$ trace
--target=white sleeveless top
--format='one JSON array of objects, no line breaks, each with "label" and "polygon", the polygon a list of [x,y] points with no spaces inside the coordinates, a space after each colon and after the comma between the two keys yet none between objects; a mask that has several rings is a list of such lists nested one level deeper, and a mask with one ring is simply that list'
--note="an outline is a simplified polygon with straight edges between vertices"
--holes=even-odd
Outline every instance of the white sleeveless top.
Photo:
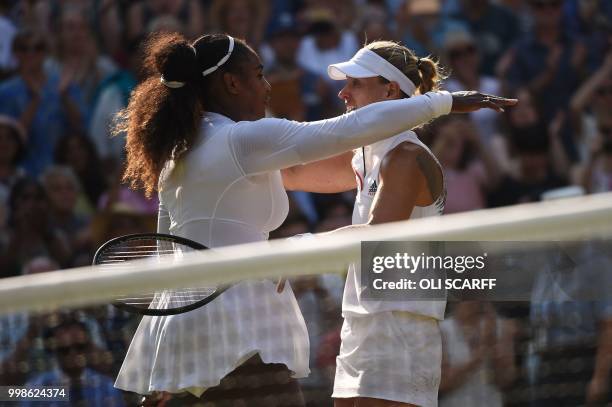
[{"label": "white sleeveless top", "polygon": [[[237,122],[219,114],[207,112],[204,116],[200,135],[189,152],[177,162],[169,161],[160,177],[159,190],[160,206],[157,231],[189,238],[211,248],[267,240],[269,232],[280,226],[287,216],[288,201],[279,169],[332,156],[389,137],[451,111],[453,97],[446,92],[432,93],[419,97],[374,104],[338,117],[317,122],[301,123],[277,119]],[[308,376],[309,340],[304,321],[291,288],[287,286],[281,294],[277,293],[274,282],[269,280],[245,280],[233,286],[206,306],[183,314],[160,317],[143,317],[131,343],[115,384],[118,388],[142,394],[158,391],[176,392],[186,390],[198,395],[207,388],[218,385],[221,379],[255,353],[259,353],[265,363],[284,363],[298,378]]]},{"label": "white sleeveless top", "polygon": [[[357,178],[357,194],[352,217],[352,224],[365,224],[368,220],[372,203],[378,189],[380,166],[386,154],[402,142],[410,142],[421,147],[431,155],[441,169],[440,164],[428,147],[418,139],[417,135],[411,131],[405,131],[393,137],[364,147],[365,157],[365,180],[364,176],[364,157],[362,149],[355,150],[352,166]],[[389,301],[361,300],[361,269],[359,261],[349,266],[343,299],[343,316],[355,316],[387,311],[405,311],[434,318],[439,320],[443,319],[446,301]],[[423,207],[415,206],[411,214],[410,219],[441,215],[443,210],[446,196],[446,189],[444,185],[443,191],[431,205]]]}]

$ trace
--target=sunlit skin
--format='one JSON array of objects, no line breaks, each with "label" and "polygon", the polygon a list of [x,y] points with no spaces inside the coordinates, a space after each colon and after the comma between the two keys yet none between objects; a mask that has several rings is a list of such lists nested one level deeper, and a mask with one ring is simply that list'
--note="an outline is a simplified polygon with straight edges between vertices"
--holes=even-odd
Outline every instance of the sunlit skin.
[{"label": "sunlit skin", "polygon": [[205,106],[205,110],[219,113],[228,117],[235,121],[249,121],[258,120],[265,117],[266,109],[269,104],[271,92],[271,86],[263,74],[263,66],[260,59],[257,55],[253,54],[241,69],[241,72],[236,74],[228,72],[223,73],[222,80],[213,84],[212,94],[219,95],[215,98],[210,98],[211,102]]},{"label": "sunlit skin", "polygon": [[394,82],[384,83],[380,77],[360,78],[355,78],[347,77],[346,85],[339,92],[338,97],[344,101],[347,113],[348,112],[373,103],[386,100],[399,99],[400,95],[399,86]]},{"label": "sunlit skin", "polygon": [[[423,206],[431,204],[433,200],[426,184],[425,178],[417,165],[417,155],[421,154],[421,148],[411,143],[404,143],[400,144],[386,154],[380,167],[379,180],[379,186],[370,209],[368,224],[376,224],[408,219],[415,205]],[[337,96],[345,102],[346,111],[350,112],[373,103],[402,98],[402,93],[397,82],[386,82],[381,77],[359,78],[347,77],[346,83]],[[334,400],[335,407],[412,407],[412,404],[366,397],[339,399]],[[345,166],[344,173],[348,175],[352,170],[349,161]],[[358,227],[363,225],[353,225]]]}]

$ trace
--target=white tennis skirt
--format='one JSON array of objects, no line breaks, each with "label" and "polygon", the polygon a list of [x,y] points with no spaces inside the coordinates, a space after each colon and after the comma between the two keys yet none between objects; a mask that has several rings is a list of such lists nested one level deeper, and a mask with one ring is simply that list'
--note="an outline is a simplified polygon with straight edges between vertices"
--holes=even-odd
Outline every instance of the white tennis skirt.
[{"label": "white tennis skirt", "polygon": [[342,326],[340,354],[337,358],[333,397],[338,398],[369,397],[413,404],[424,407],[437,406],[438,390],[440,381],[442,352],[441,347],[441,335],[437,320],[405,312],[390,311],[367,315],[346,317]]},{"label": "white tennis skirt", "polygon": [[199,397],[205,389],[218,385],[221,379],[257,352],[265,363],[283,363],[294,373],[293,377],[302,378],[308,376],[309,344],[307,329],[289,283],[281,294],[276,292],[276,284],[269,281],[244,281],[233,286],[209,304],[189,312],[177,315],[158,317],[144,316],[133,338],[115,383],[115,387],[142,394],[149,394],[154,391],[179,392],[188,391]]}]

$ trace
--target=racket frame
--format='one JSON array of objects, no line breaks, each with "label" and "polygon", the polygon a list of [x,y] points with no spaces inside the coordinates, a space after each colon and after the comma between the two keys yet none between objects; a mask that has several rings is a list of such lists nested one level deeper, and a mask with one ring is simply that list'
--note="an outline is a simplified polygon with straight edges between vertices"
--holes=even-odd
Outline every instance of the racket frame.
[{"label": "racket frame", "polygon": [[[94,265],[102,265],[99,261],[102,255],[111,247],[123,242],[128,242],[132,240],[146,240],[146,239],[167,241],[173,243],[177,243],[191,248],[195,250],[205,250],[209,248],[199,243],[183,237],[168,234],[156,233],[137,233],[116,237],[107,241],[96,250],[92,263]],[[228,289],[230,285],[218,286],[215,292],[209,296],[203,299],[181,307],[165,309],[144,308],[131,305],[118,301],[111,302],[113,306],[125,311],[142,315],[151,316],[164,316],[175,315],[191,311],[208,304]]]}]

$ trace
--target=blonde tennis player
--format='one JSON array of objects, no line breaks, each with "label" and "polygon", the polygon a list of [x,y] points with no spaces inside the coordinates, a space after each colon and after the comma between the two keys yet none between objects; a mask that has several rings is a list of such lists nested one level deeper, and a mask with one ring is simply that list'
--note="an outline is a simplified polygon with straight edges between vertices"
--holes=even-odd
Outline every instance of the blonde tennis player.
[{"label": "blonde tennis player", "polygon": [[[441,364],[441,340],[438,322],[444,318],[445,301],[366,301],[361,298],[360,264],[352,264],[349,269],[343,299],[343,312],[344,322],[341,333],[342,344],[337,362],[333,395],[336,407],[436,406]],[[445,188],[442,168],[428,147],[421,142],[413,131],[407,130],[389,138],[330,159],[291,169],[294,177],[299,178],[299,174],[334,174],[333,180],[329,180],[319,192],[336,192],[355,188],[356,181],[358,190],[352,220],[354,225],[376,224],[442,214],[445,200]],[[409,49],[393,42],[377,41],[359,50],[351,60],[329,66],[328,73],[334,80],[347,80],[339,95],[345,102],[347,112],[355,111],[377,102],[408,98],[438,90],[442,75],[438,64],[429,58],[419,58]],[[500,106],[488,106],[498,111],[502,110]]]}]

